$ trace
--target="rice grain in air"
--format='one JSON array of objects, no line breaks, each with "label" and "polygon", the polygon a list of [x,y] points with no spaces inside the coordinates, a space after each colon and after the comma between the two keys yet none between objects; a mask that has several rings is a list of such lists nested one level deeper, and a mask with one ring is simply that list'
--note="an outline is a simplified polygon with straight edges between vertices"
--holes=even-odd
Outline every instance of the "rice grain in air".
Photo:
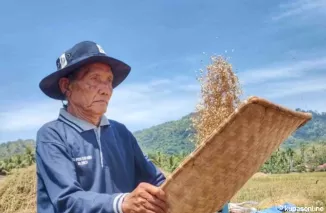
[{"label": "rice grain in air", "polygon": [[194,141],[197,146],[217,128],[219,124],[229,116],[240,104],[240,96],[242,95],[242,91],[237,75],[233,72],[231,64],[227,62],[227,60],[221,56],[211,56],[211,64],[208,65],[205,70],[201,69],[197,78],[201,87],[201,94],[200,101],[196,107],[195,114],[192,118],[192,123],[196,133],[195,134]]}]

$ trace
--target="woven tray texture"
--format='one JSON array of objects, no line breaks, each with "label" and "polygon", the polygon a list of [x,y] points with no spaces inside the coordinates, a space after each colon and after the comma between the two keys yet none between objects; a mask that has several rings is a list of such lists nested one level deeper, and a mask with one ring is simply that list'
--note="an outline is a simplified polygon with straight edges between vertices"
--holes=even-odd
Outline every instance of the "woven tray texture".
[{"label": "woven tray texture", "polygon": [[216,129],[202,144],[193,151],[167,179],[161,187],[167,194],[170,207],[170,213],[212,213],[222,208],[243,186],[281,144],[295,131],[311,119],[311,114],[301,112],[293,111],[281,106],[277,105],[259,97],[254,96],[249,98],[245,101],[221,124]]}]

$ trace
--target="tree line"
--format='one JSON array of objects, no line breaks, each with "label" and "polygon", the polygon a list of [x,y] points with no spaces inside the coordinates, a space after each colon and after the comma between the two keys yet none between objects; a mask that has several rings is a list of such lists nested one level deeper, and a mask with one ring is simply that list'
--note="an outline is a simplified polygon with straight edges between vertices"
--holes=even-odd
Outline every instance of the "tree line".
[{"label": "tree line", "polygon": [[[326,140],[321,142],[306,143],[302,143],[296,148],[287,147],[285,148],[279,148],[275,150],[265,163],[260,167],[259,171],[262,172],[272,174],[278,174],[294,172],[305,172],[326,171]],[[164,154],[161,152],[155,152],[147,155],[153,163],[165,171],[169,172],[173,172],[183,160],[187,157],[189,153],[173,154],[175,155]]]},{"label": "tree line", "polygon": [[260,169],[261,172],[268,173],[278,173],[301,172],[307,172],[322,171],[326,171],[326,140],[321,142],[311,143],[301,143],[298,148],[294,149],[289,147],[282,149],[278,149],[274,152],[272,154],[268,160],[264,163]]},{"label": "tree line", "polygon": [[[287,148],[279,148],[275,150],[265,163],[260,167],[259,171],[261,172],[273,174],[282,173],[299,172],[303,172],[326,171],[326,141],[321,141],[319,142],[303,143],[302,142],[298,148],[285,147]],[[15,155],[0,161],[0,174],[4,175],[10,173],[13,169],[17,169],[27,167],[35,163],[35,154],[32,147],[26,147],[24,153]],[[153,163],[165,171],[170,173],[174,171],[179,165],[189,154],[189,152],[182,152],[178,154],[167,154],[159,151],[157,152],[150,152],[146,154]]]},{"label": "tree line", "polygon": [[1,175],[5,175],[10,174],[10,172],[14,169],[24,168],[33,165],[35,162],[35,154],[33,148],[29,146],[27,146],[26,148],[25,146],[25,151],[23,154],[19,154],[13,155],[0,161],[0,173]]}]

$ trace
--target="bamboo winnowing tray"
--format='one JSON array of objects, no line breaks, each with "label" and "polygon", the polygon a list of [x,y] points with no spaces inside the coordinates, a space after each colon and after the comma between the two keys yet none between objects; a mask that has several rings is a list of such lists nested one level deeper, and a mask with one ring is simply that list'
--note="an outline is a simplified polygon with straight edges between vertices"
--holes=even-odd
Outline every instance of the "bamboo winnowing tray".
[{"label": "bamboo winnowing tray", "polygon": [[222,208],[244,185],[277,148],[283,142],[295,131],[302,126],[312,118],[311,114],[301,112],[293,111],[255,96],[249,98],[245,101],[221,124],[217,128],[202,144],[193,151],[167,179],[161,187],[167,194],[170,207],[170,213],[211,213]]}]

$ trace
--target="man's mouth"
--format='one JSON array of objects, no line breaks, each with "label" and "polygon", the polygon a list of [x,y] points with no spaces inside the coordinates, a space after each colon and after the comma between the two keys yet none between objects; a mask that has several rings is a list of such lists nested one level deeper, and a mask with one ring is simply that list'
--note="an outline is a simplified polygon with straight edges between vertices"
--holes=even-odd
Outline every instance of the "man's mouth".
[{"label": "man's mouth", "polygon": [[103,103],[107,104],[108,102],[104,100],[98,100],[93,102],[98,103]]}]

